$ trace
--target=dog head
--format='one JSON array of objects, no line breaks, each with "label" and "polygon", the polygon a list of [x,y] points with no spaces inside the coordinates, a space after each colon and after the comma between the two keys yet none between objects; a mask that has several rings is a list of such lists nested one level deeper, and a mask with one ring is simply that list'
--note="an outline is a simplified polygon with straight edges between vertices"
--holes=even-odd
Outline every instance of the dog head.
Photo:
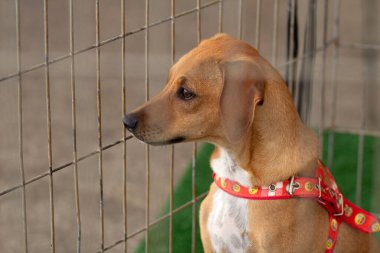
[{"label": "dog head", "polygon": [[243,140],[253,120],[256,106],[263,103],[265,84],[261,67],[258,62],[261,58],[255,49],[246,43],[232,38],[224,34],[219,34],[201,43],[178,61],[169,71],[168,82],[162,92],[124,117],[123,121],[126,128],[136,137],[142,141],[154,145],[170,144],[185,141],[203,140],[222,145],[226,142],[235,143]]}]

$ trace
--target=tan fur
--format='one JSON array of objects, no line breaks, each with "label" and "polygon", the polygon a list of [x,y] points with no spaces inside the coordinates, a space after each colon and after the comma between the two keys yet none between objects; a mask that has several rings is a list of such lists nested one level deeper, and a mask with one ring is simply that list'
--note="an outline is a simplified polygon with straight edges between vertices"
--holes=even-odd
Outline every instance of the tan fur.
[{"label": "tan fur", "polygon": [[[132,112],[139,117],[139,126],[134,135],[147,143],[159,144],[180,136],[186,141],[205,140],[220,146],[235,157],[239,166],[249,172],[252,185],[267,185],[273,182],[284,180],[294,175],[303,176],[313,176],[319,155],[318,142],[312,131],[302,123],[293,104],[291,96],[279,73],[248,44],[223,34],[219,34],[203,42],[179,60],[170,70],[168,83],[164,90],[151,101]],[[292,199],[290,200],[262,201],[250,201],[248,205],[249,221],[249,238],[253,243],[252,252],[324,252],[329,227],[327,212],[316,201],[307,199]],[[251,119],[246,119],[249,125],[241,138],[232,142],[227,135],[228,131],[220,108],[226,71],[226,64],[237,60],[252,67],[257,78],[263,79],[264,86],[255,86],[254,95],[258,92],[263,94],[263,101],[255,100],[249,105],[253,108]],[[342,223],[337,244],[334,252],[380,252],[372,235],[364,234]],[[212,200],[216,185],[212,184],[208,195],[201,205],[200,218],[201,235],[205,253],[212,252],[211,244],[207,229],[207,221],[212,208]],[[181,101],[175,96],[180,85],[184,85],[198,96],[190,101]],[[215,159],[220,155],[217,148],[211,159]],[[240,101],[229,101],[231,109]],[[187,81],[185,85],[182,82],[184,76]]]}]

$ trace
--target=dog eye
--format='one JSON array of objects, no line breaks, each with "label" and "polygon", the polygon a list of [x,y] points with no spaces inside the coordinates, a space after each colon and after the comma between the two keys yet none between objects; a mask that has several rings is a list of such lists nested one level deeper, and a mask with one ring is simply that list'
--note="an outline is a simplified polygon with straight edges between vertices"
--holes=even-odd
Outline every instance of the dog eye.
[{"label": "dog eye", "polygon": [[194,98],[195,96],[195,94],[189,90],[183,87],[180,87],[177,93],[178,97],[184,100],[190,100]]}]

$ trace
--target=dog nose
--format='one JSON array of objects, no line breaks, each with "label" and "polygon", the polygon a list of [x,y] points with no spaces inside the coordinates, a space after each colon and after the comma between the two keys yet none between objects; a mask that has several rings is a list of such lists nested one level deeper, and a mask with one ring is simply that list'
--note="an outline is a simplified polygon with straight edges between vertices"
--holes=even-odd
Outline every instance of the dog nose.
[{"label": "dog nose", "polygon": [[137,128],[138,122],[138,121],[134,116],[130,115],[126,115],[123,119],[124,126],[131,132],[132,132]]}]

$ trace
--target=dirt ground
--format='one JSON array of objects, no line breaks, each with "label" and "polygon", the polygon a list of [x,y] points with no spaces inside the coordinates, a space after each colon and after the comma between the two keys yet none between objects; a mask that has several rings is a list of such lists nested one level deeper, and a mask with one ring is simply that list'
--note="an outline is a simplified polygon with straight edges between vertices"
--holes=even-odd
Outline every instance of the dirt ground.
[{"label": "dirt ground", "polygon": [[[337,72],[337,99],[332,98],[332,66],[333,46],[327,51],[325,117],[326,126],[331,125],[332,104],[336,103],[336,126],[357,129],[361,127],[364,118],[365,130],[380,133],[380,63],[379,59],[380,31],[379,17],[380,5],[374,1],[366,8],[367,1],[346,0],[341,2],[340,23],[340,34],[342,47],[338,52],[339,56]],[[44,68],[40,67],[21,75],[23,158],[26,181],[48,170],[47,122]],[[56,168],[73,160],[73,136],[71,106],[70,58],[49,65],[49,78],[51,89],[52,147],[52,165]],[[96,91],[96,49],[91,49],[75,56],[75,70],[77,125],[77,142],[78,158],[98,150]],[[21,183],[18,108],[18,78],[14,77],[0,82],[0,192]],[[121,52],[121,38],[100,47],[102,134],[103,147],[122,139]],[[123,238],[123,150],[120,144],[103,152],[105,246]],[[79,174],[79,193],[82,228],[82,252],[98,252],[100,241],[98,154],[78,162]],[[76,217],[74,183],[74,166],[69,166],[54,174],[54,204],[55,214],[56,252],[76,252]],[[49,178],[45,177],[26,186],[26,201],[28,232],[28,252],[50,252],[50,223]],[[145,196],[146,180],[146,162],[145,145],[133,139],[127,142],[128,235],[145,226],[146,201]],[[43,1],[20,0],[21,70],[44,62]],[[0,252],[25,252],[23,233],[22,190],[18,189],[0,196]],[[145,101],[145,49],[144,45],[145,33],[141,31],[126,37],[126,105],[128,111]],[[171,64],[170,33],[170,22],[164,22],[149,29],[149,62],[150,96],[155,95],[164,87],[168,70]],[[166,202],[169,190],[170,151],[168,147],[150,147],[150,220],[155,219]],[[17,72],[17,50],[14,0],[0,1],[0,79]],[[51,0],[49,4],[49,59],[61,57],[69,54],[69,1]],[[95,0],[74,1],[74,46],[77,51],[95,44]],[[176,60],[197,44],[196,12],[176,18]],[[120,35],[120,0],[100,1],[100,41]],[[273,20],[273,1],[261,1],[260,53],[268,59],[272,60]],[[279,4],[277,65],[283,74],[285,61],[287,1],[280,0]],[[317,54],[310,125],[318,128],[320,120],[320,86],[322,82],[322,53]],[[133,31],[145,24],[145,1],[126,1],[126,32]],[[244,0],[242,38],[254,45],[255,39],[256,1]],[[210,37],[218,31],[218,4],[201,9],[201,38]],[[234,36],[238,36],[238,0],[225,0],[223,14],[223,31]],[[180,178],[184,168],[191,161],[193,145],[189,143],[175,145],[174,173],[175,183]],[[170,0],[150,1],[150,24],[170,16]],[[323,1],[318,1],[318,46],[322,47],[323,17]],[[176,14],[196,7],[196,1],[177,0]],[[306,14],[306,1],[299,1],[300,22],[299,29],[302,38]],[[377,44],[377,49],[362,50],[344,46],[350,43]],[[329,1],[329,25],[328,38],[332,38],[333,16],[333,3]],[[143,234],[128,240],[128,249],[133,251]],[[123,252],[121,244],[108,252]],[[202,1],[203,5],[212,1]]]}]

